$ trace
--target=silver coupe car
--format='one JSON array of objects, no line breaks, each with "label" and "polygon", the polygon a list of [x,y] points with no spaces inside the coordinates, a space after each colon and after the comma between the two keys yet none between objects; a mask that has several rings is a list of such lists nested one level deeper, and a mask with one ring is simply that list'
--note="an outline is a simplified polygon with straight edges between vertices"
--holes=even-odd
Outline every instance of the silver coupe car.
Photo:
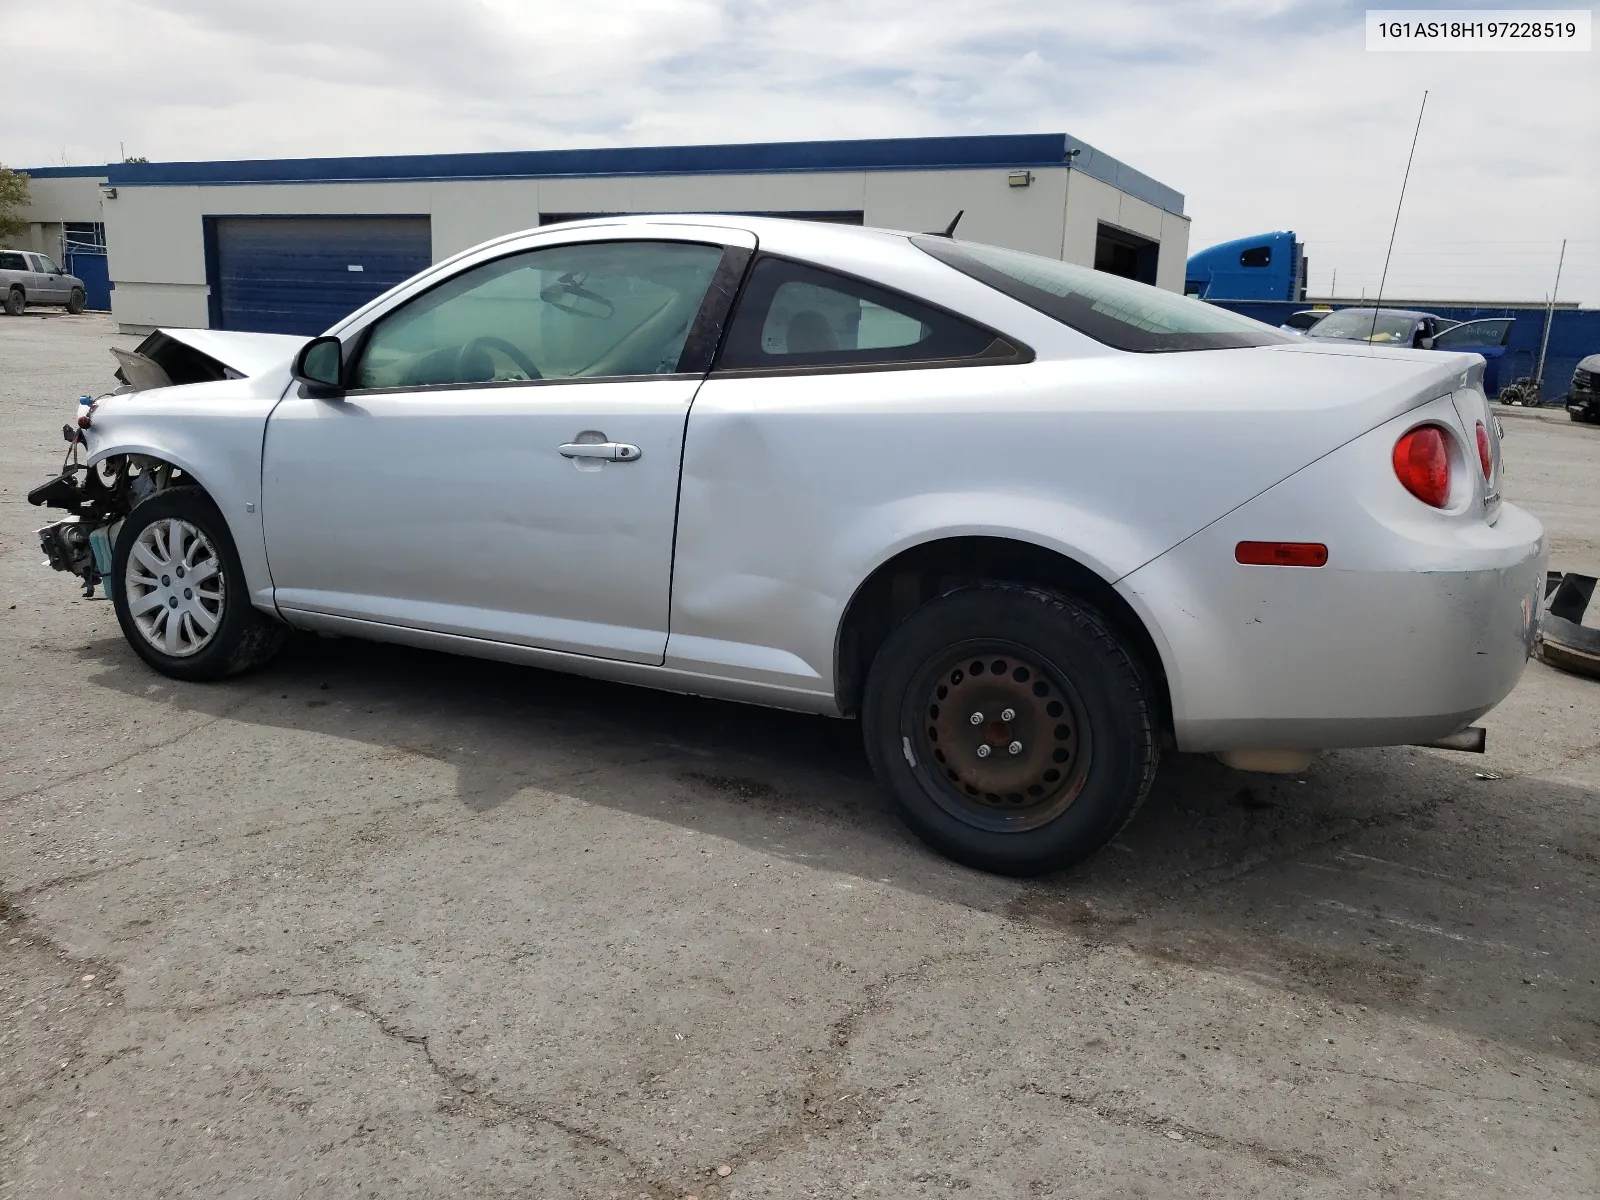
[{"label": "silver coupe car", "polygon": [[123,360],[123,384],[66,430],[82,458],[30,497],[70,515],[40,532],[51,563],[110,593],[129,645],[154,669],[183,680],[215,680],[265,663],[293,629],[398,642],[710,696],[859,719],[871,765],[914,831],[961,862],[1017,875],[1061,868],[1103,847],[1139,808],[1164,750],[1211,752],[1240,768],[1301,770],[1320,749],[1452,740],[1514,687],[1532,646],[1545,553],[1540,523],[1500,498],[1501,454],[1477,356],[1315,341],[1170,293],[1074,265],[954,238],[757,218],[690,215],[595,219],[501,237],[435,265],[312,339],[165,329]]}]

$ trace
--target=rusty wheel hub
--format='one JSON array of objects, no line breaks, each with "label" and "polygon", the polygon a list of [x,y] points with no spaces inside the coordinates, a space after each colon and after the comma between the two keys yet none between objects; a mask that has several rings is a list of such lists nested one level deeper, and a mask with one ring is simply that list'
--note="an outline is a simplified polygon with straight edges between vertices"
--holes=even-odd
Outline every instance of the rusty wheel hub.
[{"label": "rusty wheel hub", "polygon": [[953,654],[923,678],[931,680],[921,719],[922,747],[945,786],[969,806],[978,806],[1011,827],[1044,823],[1072,803],[1081,789],[1088,762],[1080,747],[1081,718],[1071,692],[1033,657],[1013,650],[969,650],[958,657]]}]

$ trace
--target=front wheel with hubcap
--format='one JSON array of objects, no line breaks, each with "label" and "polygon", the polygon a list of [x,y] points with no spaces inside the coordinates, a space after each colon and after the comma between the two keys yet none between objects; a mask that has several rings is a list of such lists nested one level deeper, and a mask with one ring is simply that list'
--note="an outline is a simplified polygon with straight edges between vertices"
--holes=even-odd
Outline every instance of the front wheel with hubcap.
[{"label": "front wheel with hubcap", "polygon": [[26,308],[26,299],[25,294],[21,288],[11,288],[7,294],[4,305],[4,309],[7,314],[13,316],[19,316],[23,314]]},{"label": "front wheel with hubcap", "polygon": [[1158,757],[1154,702],[1140,663],[1098,612],[1074,599],[1022,585],[991,584],[968,587],[940,597],[913,612],[890,634],[871,665],[862,710],[865,741],[875,771],[911,828],[938,850],[968,865],[1006,874],[1030,875],[1065,867],[1097,851],[1133,817],[1154,776]]},{"label": "front wheel with hubcap", "polygon": [[288,631],[252,606],[236,550],[220,512],[199,488],[183,487],[164,492],[136,507],[123,524],[113,555],[112,594],[119,623],[132,648],[155,669],[175,678],[197,681],[223,678],[265,663],[281,645]]}]

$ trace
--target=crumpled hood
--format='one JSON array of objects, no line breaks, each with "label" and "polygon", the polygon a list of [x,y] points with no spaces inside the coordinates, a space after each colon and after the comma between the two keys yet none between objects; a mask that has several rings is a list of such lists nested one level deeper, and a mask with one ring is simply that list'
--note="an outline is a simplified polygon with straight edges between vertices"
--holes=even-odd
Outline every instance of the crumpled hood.
[{"label": "crumpled hood", "polygon": [[241,376],[252,376],[289,362],[301,346],[311,339],[307,336],[278,334],[163,327],[158,332],[203,354]]}]

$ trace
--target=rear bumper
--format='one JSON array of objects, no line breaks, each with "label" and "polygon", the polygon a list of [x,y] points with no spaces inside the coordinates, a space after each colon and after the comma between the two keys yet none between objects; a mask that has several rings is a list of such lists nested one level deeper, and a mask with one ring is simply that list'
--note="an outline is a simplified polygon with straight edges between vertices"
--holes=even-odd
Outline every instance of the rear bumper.
[{"label": "rear bumper", "polygon": [[[1499,703],[1515,686],[1533,649],[1545,564],[1544,532],[1535,517],[1503,504],[1493,525],[1473,514],[1436,515],[1402,492],[1392,477],[1364,477],[1362,438],[1279,485],[1120,582],[1118,588],[1148,620],[1168,670],[1176,739],[1182,751],[1396,745],[1432,740],[1457,731]],[[1234,563],[1234,547],[1242,540],[1321,541],[1329,546],[1329,564],[1321,568],[1255,567]],[[1383,447],[1393,446],[1387,431],[1376,431]]]}]

